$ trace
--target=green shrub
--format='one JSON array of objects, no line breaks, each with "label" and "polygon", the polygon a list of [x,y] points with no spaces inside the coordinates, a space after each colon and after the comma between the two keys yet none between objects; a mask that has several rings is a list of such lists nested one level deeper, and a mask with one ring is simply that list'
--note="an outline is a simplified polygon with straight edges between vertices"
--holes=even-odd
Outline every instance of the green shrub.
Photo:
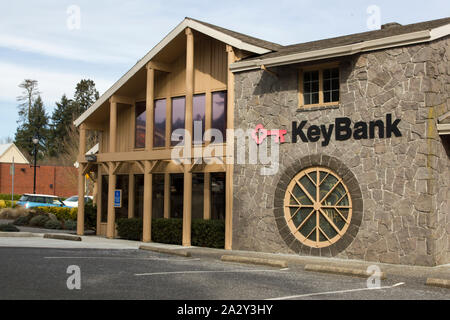
[{"label": "green shrub", "polygon": [[31,215],[26,215],[28,216],[24,216],[18,217],[18,218],[14,220],[13,224],[16,225],[20,226],[24,226],[28,225],[31,219]]},{"label": "green shrub", "polygon": [[45,223],[44,228],[49,229],[61,229],[61,222],[57,221],[59,220],[53,220],[51,219],[49,220]]},{"label": "green shrub", "polygon": [[[197,246],[217,248],[224,248],[225,223],[221,220],[208,220],[196,219],[192,221],[192,245]],[[152,219],[152,241],[159,243],[174,244],[182,245],[182,219]],[[117,228],[119,237],[131,240],[141,240],[143,227],[142,220],[143,219],[136,218],[132,219],[119,219],[117,222]]]},{"label": "green shrub", "polygon": [[77,222],[73,220],[66,220],[64,221],[64,225],[63,229],[68,230],[76,230],[77,226]]},{"label": "green shrub", "polygon": [[42,215],[46,215],[50,213],[55,215],[56,216],[58,220],[62,221],[72,219],[72,220],[76,220],[76,215],[77,209],[75,208],[55,207],[38,207],[35,209],[36,213]]},{"label": "green shrub", "polygon": [[89,229],[96,230],[97,220],[97,208],[91,200],[85,204],[85,228]]},{"label": "green shrub", "polygon": [[10,223],[8,224],[1,224],[0,227],[0,231],[5,232],[18,232],[20,231],[17,227]]},{"label": "green shrub", "polygon": [[[10,202],[11,198],[11,194],[0,194],[0,200],[9,200]],[[13,200],[14,200],[18,201],[21,197],[21,195],[19,194],[14,194],[14,196]]]},{"label": "green shrub", "polygon": [[224,248],[225,240],[225,224],[224,220],[210,220],[196,219],[192,221],[191,237],[191,241],[193,246],[205,247],[216,248]]},{"label": "green shrub", "polygon": [[142,219],[134,218],[130,219],[118,219],[117,222],[117,229],[119,237],[130,240],[141,240],[142,238],[142,230],[143,228]]},{"label": "green shrub", "polygon": [[29,223],[30,226],[40,227],[44,227],[47,222],[48,221],[50,220],[47,216],[43,215],[38,215],[31,218],[31,219]]}]

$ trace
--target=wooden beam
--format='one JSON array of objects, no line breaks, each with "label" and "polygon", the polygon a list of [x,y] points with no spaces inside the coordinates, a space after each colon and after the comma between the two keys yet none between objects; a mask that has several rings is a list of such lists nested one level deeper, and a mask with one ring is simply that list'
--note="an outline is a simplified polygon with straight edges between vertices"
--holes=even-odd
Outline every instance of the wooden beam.
[{"label": "wooden beam", "polygon": [[96,234],[99,235],[101,234],[100,225],[101,227],[102,204],[102,192],[103,188],[102,169],[102,165],[98,165],[97,191],[98,195],[97,196],[97,200],[96,204],[97,204],[96,230]]},{"label": "wooden beam", "polygon": [[[234,152],[234,136],[231,134],[227,134],[227,156],[229,159],[227,160],[226,169],[225,206],[226,207],[225,214],[225,250],[232,250],[232,231],[233,197],[233,172]],[[228,57],[228,61],[227,92],[227,129],[234,129],[234,75],[230,70],[229,66],[237,60],[232,46],[228,45],[227,44],[226,49]]]},{"label": "wooden beam", "polygon": [[169,173],[165,173],[164,176],[164,217],[165,219],[169,219],[170,217],[170,175]]},{"label": "wooden beam", "polygon": [[111,153],[115,153],[116,149],[117,133],[117,102],[111,102],[110,105],[110,123],[109,140],[110,144],[109,145],[109,152]]},{"label": "wooden beam", "polygon": [[143,174],[145,171],[144,164],[140,161],[135,161],[135,163],[141,171]]},{"label": "wooden beam", "polygon": [[108,194],[108,202],[107,206],[108,210],[107,221],[107,238],[111,239],[115,237],[115,218],[114,197],[114,193],[116,185],[116,175],[113,174],[113,170],[114,166],[112,162],[109,165],[109,170],[108,175],[109,173]]},{"label": "wooden beam", "polygon": [[163,62],[157,61],[151,61],[147,64],[147,68],[151,68],[156,70],[166,72],[168,73],[172,72],[173,69],[171,65]]},{"label": "wooden beam", "polygon": [[109,164],[105,162],[102,162],[100,163],[103,168],[104,171],[105,169],[105,172],[109,172]]},{"label": "wooden beam", "polygon": [[84,208],[85,182],[85,176],[83,172],[83,167],[80,163],[80,167],[78,169],[78,201],[77,222],[77,235],[84,235],[84,212],[85,212]]},{"label": "wooden beam", "polygon": [[143,242],[151,242],[151,238],[152,208],[152,175],[150,172],[150,165],[151,165],[150,161],[145,161],[144,180],[144,193],[143,216]]},{"label": "wooden beam", "polygon": [[147,75],[146,98],[146,122],[145,145],[147,151],[152,150],[153,146],[153,130],[154,108],[154,91],[155,71],[151,68],[147,68]]},{"label": "wooden beam", "polygon": [[85,158],[84,157],[86,153],[86,126],[83,122],[80,126],[79,143],[79,157]]},{"label": "wooden beam", "polygon": [[125,96],[113,95],[109,100],[110,103],[117,103],[130,105],[134,105],[135,101],[134,98],[126,97]]}]

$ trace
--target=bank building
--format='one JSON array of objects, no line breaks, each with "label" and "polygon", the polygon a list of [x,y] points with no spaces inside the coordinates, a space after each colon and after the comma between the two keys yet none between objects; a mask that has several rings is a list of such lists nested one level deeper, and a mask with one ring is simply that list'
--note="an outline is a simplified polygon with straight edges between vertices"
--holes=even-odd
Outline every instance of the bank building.
[{"label": "bank building", "polygon": [[[185,18],[74,122],[80,130],[79,179],[79,195],[84,194],[85,174],[92,176],[97,184],[97,234],[112,238],[117,237],[116,219],[137,217],[143,220],[142,241],[152,242],[152,219],[182,219],[182,245],[190,247],[192,238],[191,226],[194,219],[224,220],[224,249],[332,257],[398,264],[434,266],[450,263],[450,62],[450,18],[405,25],[389,23],[374,31],[285,46],[266,41],[190,18]],[[267,163],[242,161],[236,159],[250,159],[250,152],[270,145],[278,151],[276,170],[262,175]],[[88,131],[95,132],[99,139],[98,144],[87,153],[86,136]],[[240,150],[234,132],[251,132],[246,140],[246,147]],[[84,205],[79,203],[78,234],[84,233]],[[184,130],[181,141],[174,141],[173,132]],[[208,139],[210,129],[224,139]],[[121,192],[120,206],[115,205],[116,190]]]}]

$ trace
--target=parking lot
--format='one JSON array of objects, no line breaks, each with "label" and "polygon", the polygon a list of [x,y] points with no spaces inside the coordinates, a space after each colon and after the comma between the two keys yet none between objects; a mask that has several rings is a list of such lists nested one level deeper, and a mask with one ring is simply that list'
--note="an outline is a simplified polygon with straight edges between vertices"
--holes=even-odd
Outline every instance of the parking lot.
[{"label": "parking lot", "polygon": [[[305,271],[300,267],[293,267],[283,269],[223,262],[216,259],[180,257],[133,249],[124,249],[120,250],[108,249],[0,247],[0,299],[137,299],[220,300],[255,300],[274,299],[286,300],[297,299],[420,299],[450,299],[450,289],[427,287],[420,279],[396,276],[381,281],[381,289],[367,289],[366,279],[347,276],[326,274]],[[79,267],[81,289],[69,289],[67,283],[73,273],[67,273],[69,266]],[[38,241],[49,241],[58,242],[58,240],[41,239]]]}]

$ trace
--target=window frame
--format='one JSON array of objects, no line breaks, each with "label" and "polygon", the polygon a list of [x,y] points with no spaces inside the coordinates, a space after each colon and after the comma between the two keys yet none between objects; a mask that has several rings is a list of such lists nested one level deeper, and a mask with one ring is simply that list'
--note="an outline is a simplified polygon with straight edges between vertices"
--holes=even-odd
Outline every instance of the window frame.
[{"label": "window frame", "polygon": [[[340,104],[341,94],[340,95],[341,79],[341,73],[340,66],[339,62],[335,62],[331,63],[321,64],[315,65],[302,67],[298,69],[298,77],[299,85],[298,87],[299,93],[298,97],[299,101],[299,108],[308,108],[332,106],[336,106]],[[323,83],[323,71],[327,69],[333,69],[338,67],[339,71],[339,100],[332,102],[324,102]],[[319,71],[319,103],[311,104],[304,104],[304,85],[303,76],[305,72],[310,72],[313,71]]]}]

